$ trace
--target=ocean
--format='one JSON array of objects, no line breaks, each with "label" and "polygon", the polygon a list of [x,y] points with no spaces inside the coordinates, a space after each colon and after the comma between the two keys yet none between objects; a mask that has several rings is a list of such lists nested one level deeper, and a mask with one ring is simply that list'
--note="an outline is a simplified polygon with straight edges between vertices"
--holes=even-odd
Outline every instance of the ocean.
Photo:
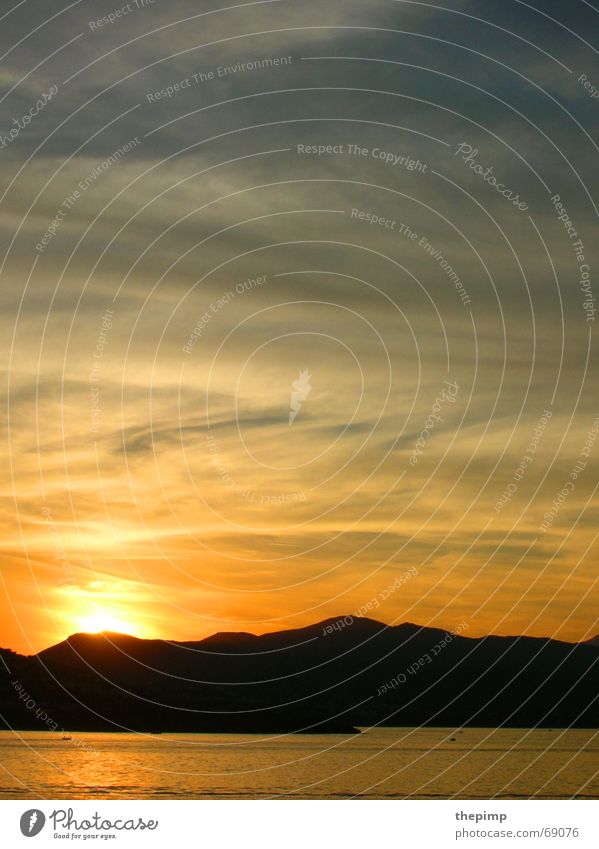
[{"label": "ocean", "polygon": [[74,733],[63,735],[47,732],[0,732],[0,799],[381,799],[599,798],[599,730],[573,730],[401,728],[372,728],[358,735],[286,735]]}]

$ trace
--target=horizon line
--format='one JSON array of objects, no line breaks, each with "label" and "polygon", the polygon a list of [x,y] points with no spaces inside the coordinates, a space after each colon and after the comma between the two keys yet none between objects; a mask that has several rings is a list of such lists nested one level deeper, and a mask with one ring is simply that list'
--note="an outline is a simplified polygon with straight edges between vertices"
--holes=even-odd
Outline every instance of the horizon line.
[{"label": "horizon line", "polygon": [[[150,642],[162,642],[170,644],[202,643],[220,635],[246,636],[258,639],[262,637],[293,632],[304,631],[325,626],[331,627],[331,623],[343,623],[342,627],[333,631],[351,627],[357,622],[371,622],[386,628],[397,628],[407,626],[411,626],[421,631],[438,631],[467,639],[481,640],[493,637],[500,639],[525,639],[548,640],[564,643],[571,645],[593,645],[594,641],[599,641],[599,632],[586,639],[572,641],[551,636],[534,636],[523,634],[507,634],[503,635],[491,633],[476,637],[471,637],[458,630],[432,625],[422,625],[409,621],[392,624],[368,617],[347,614],[327,618],[308,625],[295,628],[285,628],[275,631],[268,631],[258,634],[247,631],[216,631],[203,638],[178,640],[162,637],[141,637],[126,632],[114,631],[107,629],[100,631],[78,631],[70,634],[57,642],[47,646],[34,653],[21,655],[21,653],[13,649],[0,646],[0,651],[10,651],[25,657],[34,657],[40,653],[70,641],[73,637],[124,637],[135,640]],[[345,622],[349,619],[350,623]]]}]

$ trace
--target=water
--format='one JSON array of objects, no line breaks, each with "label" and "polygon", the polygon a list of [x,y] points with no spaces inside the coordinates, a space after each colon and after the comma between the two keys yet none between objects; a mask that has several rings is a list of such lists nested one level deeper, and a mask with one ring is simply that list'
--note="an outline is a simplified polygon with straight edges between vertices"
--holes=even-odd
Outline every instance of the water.
[{"label": "water", "polygon": [[285,736],[185,734],[152,735],[73,733],[71,741],[53,733],[0,732],[0,798],[96,799],[225,798],[246,799],[273,798],[494,798],[599,798],[599,732],[588,730],[465,729],[461,732],[448,729],[370,729],[349,738],[341,735],[295,735]]}]

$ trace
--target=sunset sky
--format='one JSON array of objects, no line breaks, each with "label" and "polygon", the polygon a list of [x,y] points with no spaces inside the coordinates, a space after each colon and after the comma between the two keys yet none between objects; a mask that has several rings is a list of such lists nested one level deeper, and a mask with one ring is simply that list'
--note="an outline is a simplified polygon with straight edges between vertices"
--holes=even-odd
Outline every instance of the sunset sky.
[{"label": "sunset sky", "polygon": [[[596,338],[599,57],[584,37],[599,19],[589,3],[450,2],[444,7],[419,2],[278,0],[245,4],[142,1],[113,21],[100,20],[122,6],[109,2],[34,0],[4,13],[0,72],[2,196],[0,208],[3,404],[5,415],[1,509],[0,645],[31,654],[78,631],[107,629],[184,641],[227,630],[261,632],[297,627],[368,607],[372,619],[454,628],[466,621],[465,635],[525,634],[581,641],[597,634],[599,380]],[[25,127],[9,135],[45,91],[51,97]]]}]

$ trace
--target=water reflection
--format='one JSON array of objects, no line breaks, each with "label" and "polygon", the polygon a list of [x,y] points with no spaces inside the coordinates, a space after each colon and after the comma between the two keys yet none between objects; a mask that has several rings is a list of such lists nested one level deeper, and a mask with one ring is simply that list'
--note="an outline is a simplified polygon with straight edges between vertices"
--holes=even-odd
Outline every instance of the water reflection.
[{"label": "water reflection", "polygon": [[463,729],[371,729],[356,737],[330,736],[187,735],[73,734],[71,741],[52,734],[0,732],[0,798],[268,798],[275,797],[298,798],[489,798],[493,797],[520,798],[599,798],[599,779],[596,774],[599,751],[597,732],[589,730],[562,731],[503,729]]}]

